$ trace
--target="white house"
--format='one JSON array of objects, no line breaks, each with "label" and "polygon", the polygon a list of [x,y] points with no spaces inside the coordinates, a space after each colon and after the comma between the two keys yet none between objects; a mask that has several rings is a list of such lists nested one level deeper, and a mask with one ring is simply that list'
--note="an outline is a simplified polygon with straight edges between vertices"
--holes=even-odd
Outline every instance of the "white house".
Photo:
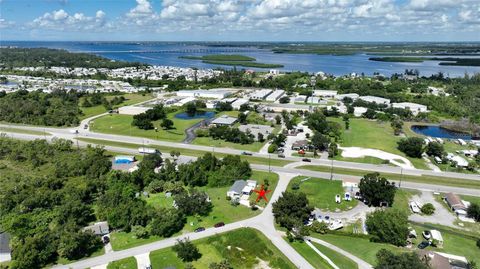
[{"label": "white house", "polygon": [[443,238],[440,231],[436,230],[430,230],[431,238],[436,241],[437,248],[438,247],[443,247]]},{"label": "white house", "polygon": [[360,96],[359,99],[364,101],[366,102],[380,104],[386,104],[386,105],[390,104],[390,100],[385,98],[374,96]]},{"label": "white house", "polygon": [[238,99],[236,100],[232,103],[231,104],[233,109],[238,110],[239,110],[242,105],[250,103],[248,99]]},{"label": "white house", "polygon": [[231,117],[227,115],[223,115],[219,117],[218,117],[211,122],[211,123],[216,125],[219,126],[230,126],[237,122],[237,118]]},{"label": "white house", "polygon": [[177,92],[177,96],[186,97],[207,98],[218,99],[222,99],[227,97],[231,95],[238,90],[227,88],[215,88],[217,89],[203,90],[181,90]]},{"label": "white house", "polygon": [[236,180],[229,190],[227,192],[227,196],[233,198],[231,199],[237,198],[241,198],[239,197],[243,195],[243,191],[246,186],[247,186],[247,182],[244,180]]},{"label": "white house", "polygon": [[250,99],[253,100],[264,100],[267,96],[273,92],[273,90],[269,89],[263,89],[259,90],[255,90],[250,96]]},{"label": "white house", "polygon": [[271,93],[271,94],[266,97],[266,101],[270,101],[273,102],[277,100],[283,96],[285,92],[284,90],[276,90]]},{"label": "white house", "polygon": [[361,117],[365,112],[366,114],[367,108],[363,107],[362,107],[354,107],[354,116],[357,117]]},{"label": "white house", "polygon": [[135,106],[124,106],[118,108],[118,113],[124,115],[137,115],[145,112],[148,110],[152,109],[151,107]]},{"label": "white house", "polygon": [[94,224],[83,228],[84,231],[91,231],[93,234],[98,235],[104,235],[109,233],[109,227],[108,222],[104,221],[105,222],[100,222],[94,223]]},{"label": "white house", "polygon": [[464,168],[468,166],[468,161],[463,158],[459,156],[453,156],[451,159],[451,161],[456,163],[457,167],[462,167]]},{"label": "white house", "polygon": [[314,93],[315,96],[325,98],[332,98],[336,97],[338,92],[333,90],[315,90]]},{"label": "white house", "polygon": [[351,93],[347,94],[339,94],[334,97],[336,100],[340,100],[340,101],[344,99],[345,98],[351,98],[349,99],[355,100],[359,98],[359,95],[355,93]]},{"label": "white house", "polygon": [[413,114],[414,115],[418,115],[418,113],[428,112],[427,107],[427,106],[419,104],[407,102],[403,102],[401,103],[392,103],[392,107],[394,108],[398,108],[410,110]]},{"label": "white house", "polygon": [[11,260],[11,256],[10,239],[10,235],[7,233],[0,233],[0,263],[5,262],[7,262]]}]

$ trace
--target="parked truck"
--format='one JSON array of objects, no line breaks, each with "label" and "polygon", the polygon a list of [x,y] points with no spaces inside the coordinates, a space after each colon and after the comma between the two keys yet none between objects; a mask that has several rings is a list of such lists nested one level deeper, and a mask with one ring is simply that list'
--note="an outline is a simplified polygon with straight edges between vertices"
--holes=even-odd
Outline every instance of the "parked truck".
[{"label": "parked truck", "polygon": [[153,148],[140,147],[138,150],[140,154],[160,154],[162,153],[158,150]]}]

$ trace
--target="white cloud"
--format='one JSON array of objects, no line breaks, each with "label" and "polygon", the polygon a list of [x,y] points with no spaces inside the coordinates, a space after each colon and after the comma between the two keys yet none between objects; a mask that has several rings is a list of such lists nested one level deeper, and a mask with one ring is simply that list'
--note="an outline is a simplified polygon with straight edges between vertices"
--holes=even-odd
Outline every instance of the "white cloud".
[{"label": "white cloud", "polygon": [[78,12],[72,15],[68,14],[65,10],[61,9],[50,12],[48,12],[41,16],[35,19],[31,23],[27,24],[32,28],[42,28],[58,30],[82,30],[98,28],[100,26],[104,25],[105,21],[104,19],[106,14],[101,10],[97,11],[94,17],[88,16],[82,13]]}]

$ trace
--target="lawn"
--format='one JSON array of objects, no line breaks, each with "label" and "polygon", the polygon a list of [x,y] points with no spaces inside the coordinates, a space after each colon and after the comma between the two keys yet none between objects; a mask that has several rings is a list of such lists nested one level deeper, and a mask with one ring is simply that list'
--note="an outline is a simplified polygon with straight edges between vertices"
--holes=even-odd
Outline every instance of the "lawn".
[{"label": "lawn", "polygon": [[5,132],[9,132],[25,134],[36,135],[47,136],[51,136],[51,134],[50,133],[41,131],[24,129],[20,128],[8,127],[0,127],[0,133]]},{"label": "lawn", "polygon": [[[197,246],[202,255],[199,260],[192,262],[193,268],[203,269],[207,269],[211,263],[227,260],[233,268],[255,268],[260,260],[266,262],[270,268],[288,269],[286,268],[296,268],[275,246],[273,246],[265,236],[256,230],[248,228],[242,228],[237,230],[222,234],[194,241],[193,243]],[[153,268],[163,268],[170,267],[183,268],[184,264],[176,255],[172,248],[155,251],[150,253],[150,257]]]},{"label": "lawn", "polygon": [[[315,268],[320,269],[331,269],[332,267],[319,255],[309,246],[304,242],[302,241],[296,241],[288,243],[302,256]],[[328,256],[331,260],[330,256]],[[353,267],[351,268],[355,268],[357,267]],[[342,268],[344,267],[339,267]]]},{"label": "lawn", "polygon": [[[83,141],[89,143],[100,145],[119,147],[136,149],[144,145],[139,144],[129,143],[114,141],[95,139],[87,138],[76,138],[80,141]],[[257,164],[268,165],[270,161],[271,166],[283,166],[288,164],[292,162],[292,161],[277,159],[271,159],[259,157],[250,156],[246,156],[242,155],[241,158],[242,160],[246,160],[253,164]],[[172,150],[178,151],[185,156],[191,156],[196,157],[203,156],[208,151],[195,150],[185,149],[173,147],[161,146],[155,146],[151,145],[149,146],[159,150],[165,154],[169,154]],[[222,158],[228,154],[214,152],[215,156]]]},{"label": "lawn", "polygon": [[131,115],[122,115],[114,114],[101,117],[92,121],[91,126],[92,131],[102,133],[107,133],[121,135],[134,136],[167,141],[180,142],[184,140],[186,136],[184,130],[201,121],[201,119],[196,119],[184,120],[175,118],[174,115],[181,112],[179,111],[167,114],[167,117],[173,121],[175,129],[169,130],[163,130],[160,126],[160,121],[153,121],[154,126],[158,128],[158,133],[154,130],[143,130],[131,125],[133,118]]},{"label": "lawn", "polygon": [[398,253],[405,251],[403,248],[392,246],[394,245],[379,243],[374,243],[369,241],[368,237],[363,237],[347,235],[337,234],[324,234],[326,235],[313,234],[312,236],[320,239],[330,243],[344,250],[373,265],[377,264],[376,263],[376,254],[380,249],[384,248],[393,252]]},{"label": "lawn", "polygon": [[[122,103],[113,107],[114,109],[120,107],[120,106],[124,106],[136,104],[153,98],[154,97],[150,94],[128,93],[129,94],[119,95],[112,95],[106,96],[106,99],[109,100],[113,99],[116,96],[123,96],[127,99]],[[107,111],[103,105],[97,105],[99,106],[85,107],[80,107],[81,110],[83,114],[80,118],[81,120],[97,115],[107,112]],[[82,98],[84,97],[80,98],[80,104],[82,103],[84,98]]]},{"label": "lawn", "polygon": [[358,268],[358,266],[355,262],[344,256],[322,245],[312,242],[312,243],[317,249],[328,257],[340,268],[350,268],[355,269],[353,268]]},{"label": "lawn", "polygon": [[407,215],[409,215],[412,213],[409,207],[409,202],[412,196],[416,194],[420,194],[420,191],[403,189],[397,189],[396,193],[395,194],[394,202],[392,207],[401,211]]},{"label": "lawn", "polygon": [[135,258],[134,257],[130,257],[124,259],[112,262],[108,264],[107,269],[136,269],[137,267],[137,263]]},{"label": "lawn", "polygon": [[[480,264],[480,250],[476,245],[476,241],[480,238],[480,234],[451,228],[438,225],[424,224],[417,224],[412,226],[421,238],[421,233],[425,230],[435,229],[440,231],[442,235],[444,242],[443,248],[427,247],[427,250],[437,251],[461,256],[465,256],[468,260],[472,260],[476,262],[476,264]],[[417,244],[421,242],[423,239],[417,237]]]},{"label": "lawn", "polygon": [[[179,234],[195,231],[194,230],[199,227],[213,227],[217,222],[231,223],[258,215],[262,210],[253,210],[250,208],[242,205],[234,206],[226,199],[226,194],[230,186],[217,188],[202,187],[198,188],[207,192],[212,202],[213,208],[209,215],[204,217],[200,216],[188,216],[187,223]],[[118,232],[113,232],[111,242],[114,250],[120,250],[148,243],[161,239],[159,236],[151,236],[146,239],[136,239],[132,233]],[[251,178],[257,180],[257,184],[262,184],[264,179],[268,179],[272,192],[267,194],[267,198],[270,198],[278,182],[278,174],[259,171],[253,171]],[[152,205],[154,208],[167,207],[172,207],[173,203],[173,198],[167,198],[164,193],[160,193],[151,195],[146,199],[147,203]],[[262,201],[257,204],[260,206],[265,206],[265,203]],[[254,193],[251,197],[256,197]]]},{"label": "lawn", "polygon": [[401,137],[395,136],[392,128],[388,122],[380,122],[371,120],[354,118],[350,120],[350,126],[349,130],[345,130],[344,124],[341,118],[327,118],[330,120],[340,123],[343,131],[341,138],[340,145],[344,147],[359,147],[377,149],[405,157],[410,160],[415,167],[421,169],[428,169],[428,168],[422,159],[408,157],[403,153],[397,149],[397,142],[401,140]]},{"label": "lawn", "polygon": [[263,147],[266,142],[263,143],[256,141],[250,144],[242,144],[224,141],[219,139],[215,140],[210,137],[198,137],[193,140],[192,144],[199,145],[215,147],[222,147],[248,151],[257,152]]},{"label": "lawn", "polygon": [[[480,189],[480,181],[455,178],[442,177],[438,177],[426,175],[418,176],[403,175],[386,173],[380,173],[385,177],[390,180],[394,180],[398,181],[401,179],[404,181],[433,184],[458,187]],[[334,174],[346,175],[363,176],[369,173],[376,172],[374,171],[367,171],[354,169],[344,168],[335,168],[334,166],[333,171]],[[303,165],[296,168],[299,169],[304,169],[313,171],[324,172],[330,172],[332,168],[327,166],[313,165]]]},{"label": "lawn", "polygon": [[298,176],[291,180],[288,186],[288,189],[291,190],[293,186],[299,184],[299,191],[303,192],[306,194],[311,206],[324,210],[330,211],[332,212],[340,210],[347,210],[355,207],[358,201],[356,199],[352,199],[352,201],[342,201],[339,205],[335,201],[335,195],[339,194],[342,198],[345,192],[342,186],[342,181],[334,180],[332,181],[327,179],[315,178],[308,177],[302,176]]}]

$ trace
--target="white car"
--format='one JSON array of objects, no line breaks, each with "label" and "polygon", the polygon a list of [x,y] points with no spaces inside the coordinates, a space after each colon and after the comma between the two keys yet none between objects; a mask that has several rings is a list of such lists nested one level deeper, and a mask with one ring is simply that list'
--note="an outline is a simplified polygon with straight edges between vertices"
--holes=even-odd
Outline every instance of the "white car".
[{"label": "white car", "polygon": [[417,214],[421,212],[420,208],[419,207],[417,204],[417,203],[412,201],[412,202],[409,203],[410,207],[410,209],[411,209],[413,213],[417,213]]}]

